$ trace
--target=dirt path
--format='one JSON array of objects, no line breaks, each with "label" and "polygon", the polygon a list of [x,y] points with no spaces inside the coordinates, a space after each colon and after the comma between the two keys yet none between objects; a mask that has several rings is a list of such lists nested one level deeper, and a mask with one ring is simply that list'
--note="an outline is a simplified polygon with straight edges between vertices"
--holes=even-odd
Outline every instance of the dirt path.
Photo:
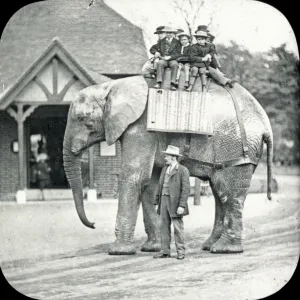
[{"label": "dirt path", "polygon": [[[299,198],[297,193],[291,193],[290,179],[285,188],[289,190],[289,197],[286,192],[275,195],[272,203],[265,201],[266,195],[259,194],[249,195],[244,209],[245,241],[245,253],[230,255],[216,255],[201,250],[201,245],[210,232],[213,220],[214,205],[212,199],[204,198],[201,206],[192,206],[191,215],[185,219],[187,254],[186,259],[182,261],[176,260],[174,243],[172,245],[173,257],[165,260],[154,260],[151,253],[139,252],[133,256],[111,256],[107,254],[108,242],[114,241],[113,232],[116,203],[88,204],[88,212],[94,217],[99,214],[98,224],[102,217],[102,231],[87,231],[75,222],[76,216],[70,212],[74,209],[70,203],[46,204],[42,207],[24,206],[22,212],[16,210],[15,206],[1,206],[1,219],[7,227],[10,215],[14,213],[16,217],[16,225],[24,224],[23,228],[11,226],[10,234],[11,242],[2,246],[7,250],[12,250],[9,257],[1,250],[2,262],[1,266],[5,276],[11,285],[23,294],[36,299],[137,299],[250,299],[256,299],[265,297],[281,289],[291,277],[296,267],[300,251]],[[33,232],[28,236],[27,249],[19,256],[17,250],[10,247],[22,230]],[[142,218],[140,213],[135,236],[135,240],[137,247],[144,241],[145,235],[143,231]],[[44,227],[36,228],[31,226],[44,219]],[[26,245],[26,239],[19,236],[19,247]],[[35,210],[40,213],[30,221],[28,217]],[[69,215],[62,224],[57,221],[61,216]],[[40,257],[42,247],[47,247],[46,251]],[[2,235],[10,233],[2,231]],[[97,236],[98,240],[93,239]]]}]

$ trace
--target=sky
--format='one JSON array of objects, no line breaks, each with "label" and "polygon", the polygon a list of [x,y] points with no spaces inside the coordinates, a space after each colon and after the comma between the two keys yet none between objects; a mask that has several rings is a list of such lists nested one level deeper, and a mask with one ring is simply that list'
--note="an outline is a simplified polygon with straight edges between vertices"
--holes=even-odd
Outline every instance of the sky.
[{"label": "sky", "polygon": [[[279,11],[275,8],[267,4],[258,1],[248,0],[204,0],[205,4],[195,22],[193,33],[196,29],[197,25],[207,25],[211,19],[210,31],[216,36],[215,43],[220,43],[228,45],[231,39],[246,48],[252,52],[262,52],[267,51],[273,47],[277,47],[284,43],[287,45],[287,50],[293,52],[299,59],[299,52],[294,32],[286,17]],[[147,49],[156,42],[157,36],[153,34],[157,26],[163,25],[172,26],[176,28],[181,28],[187,31],[187,27],[181,14],[174,10],[174,1],[184,1],[181,0],[104,0],[105,3],[134,24],[140,27],[145,31],[144,35]],[[201,1],[199,0],[190,0],[193,1]]]}]

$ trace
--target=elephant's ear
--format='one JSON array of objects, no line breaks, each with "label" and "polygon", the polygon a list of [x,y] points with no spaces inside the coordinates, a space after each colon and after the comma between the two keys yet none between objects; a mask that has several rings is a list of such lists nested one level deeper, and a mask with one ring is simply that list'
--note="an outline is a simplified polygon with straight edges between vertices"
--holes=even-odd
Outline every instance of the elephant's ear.
[{"label": "elephant's ear", "polygon": [[105,126],[105,135],[107,144],[110,145],[116,142],[130,124],[136,121],[143,113],[146,107],[148,91],[148,85],[142,76],[133,76],[135,77],[130,77],[113,81],[107,99],[104,116]]}]

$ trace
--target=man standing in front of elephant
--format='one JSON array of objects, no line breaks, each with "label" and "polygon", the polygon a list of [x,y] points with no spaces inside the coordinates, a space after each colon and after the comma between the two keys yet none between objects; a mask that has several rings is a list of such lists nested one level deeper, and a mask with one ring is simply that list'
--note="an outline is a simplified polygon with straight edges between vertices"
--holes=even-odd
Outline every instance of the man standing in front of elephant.
[{"label": "man standing in front of elephant", "polygon": [[157,212],[160,216],[161,252],[154,256],[154,258],[169,258],[171,250],[170,248],[171,240],[171,224],[173,222],[175,243],[177,252],[177,259],[184,259],[185,255],[184,233],[183,216],[189,214],[187,202],[190,192],[189,170],[178,162],[178,157],[180,157],[179,148],[171,145],[169,145],[166,151],[162,151],[165,155],[166,166],[162,170],[159,181],[154,204],[158,205]]}]

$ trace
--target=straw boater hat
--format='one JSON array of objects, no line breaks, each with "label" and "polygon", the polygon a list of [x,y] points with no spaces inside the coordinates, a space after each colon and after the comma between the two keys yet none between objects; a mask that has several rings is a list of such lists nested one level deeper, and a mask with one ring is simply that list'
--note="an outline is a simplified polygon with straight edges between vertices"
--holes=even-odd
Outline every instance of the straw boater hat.
[{"label": "straw boater hat", "polygon": [[185,36],[189,38],[187,39],[191,39],[191,36],[187,33],[183,32],[179,34],[178,33],[178,38],[182,38],[180,37]]},{"label": "straw boater hat", "polygon": [[177,33],[177,29],[175,29],[171,27],[166,26],[160,31],[164,32],[168,32]]},{"label": "straw boater hat", "polygon": [[207,32],[205,31],[196,31],[196,34],[195,32],[194,37],[197,37],[195,38],[199,37],[203,37],[207,38],[208,36]]},{"label": "straw boater hat", "polygon": [[162,32],[162,30],[163,28],[164,30],[165,26],[160,26],[158,27],[157,27],[155,32],[154,33],[154,34],[158,34]]},{"label": "straw boater hat", "polygon": [[175,146],[169,145],[168,146],[166,151],[162,151],[162,153],[169,155],[172,155],[181,157],[183,155],[179,154],[179,148]]}]

